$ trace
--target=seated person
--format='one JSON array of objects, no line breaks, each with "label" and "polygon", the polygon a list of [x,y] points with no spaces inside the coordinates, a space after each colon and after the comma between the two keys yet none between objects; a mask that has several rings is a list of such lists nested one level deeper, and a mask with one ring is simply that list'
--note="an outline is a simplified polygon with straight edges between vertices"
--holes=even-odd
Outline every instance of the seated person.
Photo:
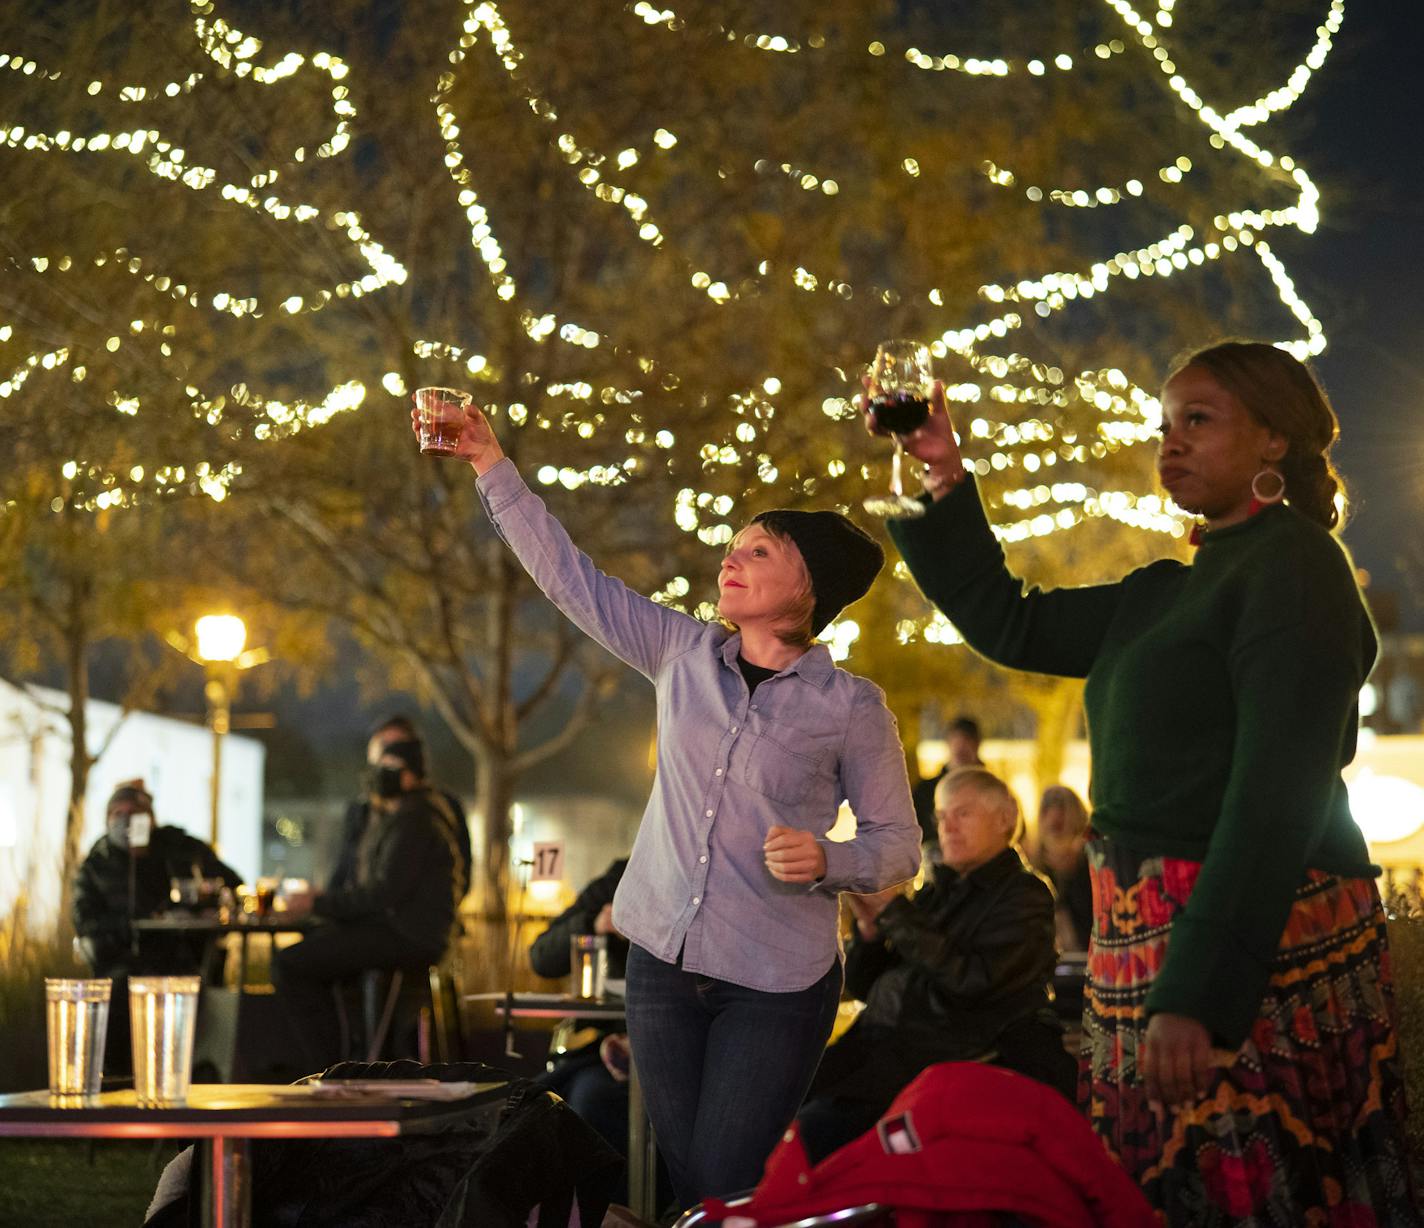
[{"label": "seated person", "polygon": [[1087,950],[1093,915],[1092,892],[1085,847],[1089,822],[1088,810],[1082,800],[1069,786],[1051,785],[1044,791],[1039,805],[1037,843],[1031,860],[1034,867],[1052,882],[1057,900],[1055,921],[1058,947],[1061,951],[1082,952]]},{"label": "seated person", "polygon": [[977,720],[970,716],[961,714],[952,721],[946,731],[947,760],[937,774],[918,780],[911,791],[917,819],[922,831],[922,842],[932,861],[938,857],[935,815],[935,793],[939,782],[950,772],[963,767],[984,766],[979,752],[982,740],[981,728]]},{"label": "seated person", "polygon": [[130,1060],[127,985],[129,975],[180,975],[215,971],[203,966],[207,945],[204,939],[185,934],[147,933],[140,938],[130,926],[133,920],[150,918],[170,908],[172,879],[219,878],[231,890],[238,886],[241,876],[220,860],[210,846],[178,827],[154,825],[153,799],[139,779],[119,784],[106,807],[106,832],[91,849],[75,875],[71,916],[81,949],[95,976],[113,978],[105,1069],[110,1074],[127,1072]]},{"label": "seated person", "polygon": [[272,962],[272,980],[302,1041],[306,1062],[317,1071],[342,1057],[339,1023],[332,986],[367,970],[410,968],[439,962],[448,946],[464,884],[457,842],[446,814],[420,772],[421,764],[408,744],[385,747],[371,776],[371,820],[360,840],[354,884],[307,899],[288,897],[288,914],[310,910],[322,922],[296,943],[277,952]]},{"label": "seated person", "polygon": [[[548,1070],[538,1081],[561,1097],[621,1154],[626,1154],[628,1133],[628,1091],[626,1079],[626,1041],[618,1029],[607,1026],[580,1026],[574,1020],[557,1028],[551,1046]],[[629,943],[612,926],[612,899],[628,862],[625,858],[614,861],[604,873],[587,884],[571,906],[551,922],[547,929],[533,941],[529,953],[531,966],[537,975],[555,980],[571,975],[571,938],[576,935],[603,934],[608,936],[608,976],[614,980],[623,978]]]},{"label": "seated person", "polygon": [[1063,1047],[1062,1029],[1049,1004],[1055,961],[1053,896],[1048,886],[1025,865],[1012,844],[1018,829],[1018,806],[1006,785],[984,768],[968,767],[948,772],[936,789],[936,811],[942,863],[934,868],[932,880],[910,900],[894,890],[871,896],[848,896],[857,924],[845,967],[847,992],[866,1001],[865,1009],[840,1040],[828,1048],[798,1118],[809,1157],[814,1163],[870,1128],[900,1090],[929,1064],[959,1060],[989,1060],[1051,1085],[1071,1098],[1076,1066]]},{"label": "seated person", "polygon": [[[388,748],[395,748],[418,776],[425,777],[425,755],[424,744],[413,722],[405,715],[395,714],[384,720],[372,729],[366,748],[366,778],[376,771],[382,753]],[[352,886],[355,882],[360,841],[370,821],[371,809],[368,781],[364,780],[362,794],[348,803],[343,819],[342,837],[335,867],[326,886],[327,891],[338,891]],[[463,806],[453,793],[433,787],[432,799],[451,825],[459,852],[462,879],[468,891],[472,861],[471,839]]]}]

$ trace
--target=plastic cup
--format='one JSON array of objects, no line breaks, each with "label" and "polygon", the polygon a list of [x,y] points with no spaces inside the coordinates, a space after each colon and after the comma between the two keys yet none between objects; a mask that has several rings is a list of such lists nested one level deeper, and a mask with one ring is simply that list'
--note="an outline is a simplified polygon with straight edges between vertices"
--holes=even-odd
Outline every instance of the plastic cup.
[{"label": "plastic cup", "polygon": [[86,1098],[96,1096],[100,1090],[112,984],[110,978],[88,979],[45,978],[49,1089],[53,1096],[64,1098]]},{"label": "plastic cup", "polygon": [[156,1107],[185,1103],[191,1081],[192,1055],[201,978],[197,976],[147,976],[129,978],[129,996],[135,1093],[139,1106]]},{"label": "plastic cup", "polygon": [[608,944],[607,934],[584,934],[571,936],[571,993],[573,997],[583,999],[601,999],[605,994],[607,976]]},{"label": "plastic cup", "polygon": [[428,387],[415,390],[414,399],[418,412],[420,451],[424,454],[443,456],[455,456],[464,422],[464,411],[472,402],[471,394],[459,390],[440,387]]},{"label": "plastic cup", "polygon": [[259,877],[256,881],[255,889],[256,903],[256,914],[259,920],[266,920],[273,912],[278,890],[279,880],[274,877]]}]

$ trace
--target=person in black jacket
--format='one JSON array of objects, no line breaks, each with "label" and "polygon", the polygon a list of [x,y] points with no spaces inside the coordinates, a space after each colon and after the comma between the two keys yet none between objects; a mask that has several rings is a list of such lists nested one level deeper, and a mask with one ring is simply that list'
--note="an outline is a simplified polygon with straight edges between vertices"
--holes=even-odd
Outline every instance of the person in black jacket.
[{"label": "person in black jacket", "polygon": [[[604,1051],[613,1059],[624,1054],[627,1039],[614,1027],[581,1027],[574,1021],[557,1029],[551,1043],[548,1070],[537,1081],[569,1103],[572,1108],[622,1154],[627,1150],[628,1091],[626,1077],[618,1079],[603,1058]],[[570,907],[553,920],[529,947],[530,966],[537,975],[551,979],[565,979],[571,974],[571,938],[577,935],[602,934],[608,939],[608,975],[612,980],[624,978],[628,944],[612,925],[612,899],[627,865],[627,858],[615,860],[604,873],[587,884]]]},{"label": "person in black jacket", "polygon": [[331,985],[366,970],[404,968],[439,962],[446,950],[465,885],[456,837],[441,798],[424,781],[420,763],[408,743],[386,746],[371,775],[371,819],[360,839],[354,884],[319,894],[309,901],[288,898],[288,911],[300,913],[306,906],[323,922],[297,943],[276,953],[272,967],[273,982],[303,1040],[308,1061],[318,1070],[341,1056],[339,1025]]},{"label": "person in black jacket", "polygon": [[241,876],[218,858],[212,847],[178,827],[155,826],[153,800],[140,779],[121,783],[108,800],[105,833],[92,847],[76,873],[71,917],[81,949],[95,976],[112,978],[110,1021],[107,1035],[105,1069],[111,1074],[126,1072],[130,1059],[127,989],[129,975],[181,975],[204,971],[205,942],[187,935],[148,933],[138,942],[130,922],[149,918],[169,908],[172,879],[220,879],[229,888],[237,888]]},{"label": "person in black jacket", "polygon": [[963,767],[984,766],[979,752],[982,740],[981,728],[976,718],[961,714],[951,722],[946,732],[947,761],[935,775],[922,778],[911,788],[917,821],[921,827],[923,844],[934,858],[938,856],[938,839],[935,812],[935,795],[939,782],[950,772]]},{"label": "person in black jacket", "polygon": [[1062,1029],[1051,1008],[1051,983],[1055,962],[1053,894],[1011,846],[1019,827],[1018,805],[1006,785],[984,768],[966,767],[947,773],[935,792],[941,864],[934,867],[932,880],[910,900],[894,892],[848,897],[857,922],[846,966],[846,991],[866,1002],[865,1009],[845,1035],[828,1049],[798,1119],[813,1163],[870,1128],[904,1086],[928,1065],[944,1061],[987,1060],[1031,1076],[1072,1097],[1076,1065],[1063,1047]]},{"label": "person in black jacket", "polygon": [[[424,743],[413,721],[404,715],[394,714],[373,727],[367,742],[366,757],[367,766],[361,795],[348,803],[343,818],[341,843],[335,867],[326,885],[326,891],[335,892],[351,887],[356,883],[357,862],[361,839],[369,824],[371,815],[369,779],[377,769],[382,753],[393,747],[420,777],[426,775]],[[463,881],[468,891],[472,858],[470,834],[463,805],[453,793],[439,788],[434,790],[445,807],[457,844]]]}]

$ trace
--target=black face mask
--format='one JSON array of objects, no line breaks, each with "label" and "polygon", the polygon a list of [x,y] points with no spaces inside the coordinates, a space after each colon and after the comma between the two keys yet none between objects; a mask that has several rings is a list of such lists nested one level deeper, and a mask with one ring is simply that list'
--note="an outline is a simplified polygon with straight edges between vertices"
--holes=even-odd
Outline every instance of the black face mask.
[{"label": "black face mask", "polygon": [[396,767],[373,766],[366,769],[364,780],[367,791],[378,798],[388,799],[400,796],[405,792],[401,780],[404,769]]}]

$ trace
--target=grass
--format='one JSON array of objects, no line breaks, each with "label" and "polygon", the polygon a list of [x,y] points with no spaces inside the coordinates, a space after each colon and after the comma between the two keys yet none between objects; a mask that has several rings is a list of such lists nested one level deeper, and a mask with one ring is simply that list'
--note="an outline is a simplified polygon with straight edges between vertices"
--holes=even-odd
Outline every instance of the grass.
[{"label": "grass", "polygon": [[56,933],[36,934],[24,924],[23,901],[0,924],[0,1035],[5,1039],[0,1048],[0,1092],[28,1090],[45,1086],[47,1081],[44,1000],[44,978],[89,975],[76,959],[69,938]]},{"label": "grass", "polygon": [[161,1143],[100,1140],[91,1148],[75,1140],[0,1139],[0,1224],[42,1228],[66,1228],[80,1224],[103,1224],[117,1227],[141,1225],[162,1168],[184,1144],[165,1141]]}]

